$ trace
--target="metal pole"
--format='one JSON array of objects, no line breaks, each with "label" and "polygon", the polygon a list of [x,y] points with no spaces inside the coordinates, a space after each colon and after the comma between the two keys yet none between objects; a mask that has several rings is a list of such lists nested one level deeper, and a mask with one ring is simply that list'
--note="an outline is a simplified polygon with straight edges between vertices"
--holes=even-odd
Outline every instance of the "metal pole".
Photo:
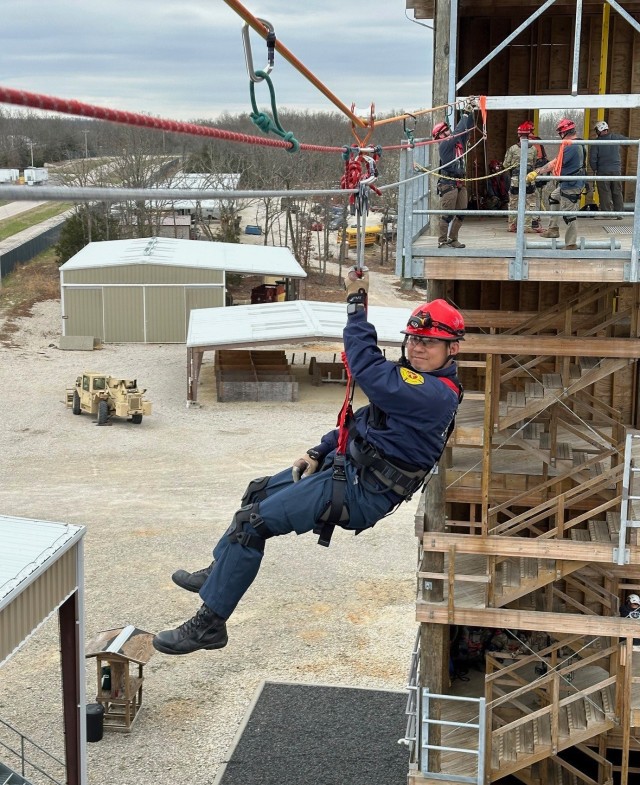
[{"label": "metal pole", "polygon": [[447,101],[451,104],[455,102],[456,94],[456,87],[457,45],[458,7],[458,0],[450,0],[450,18],[449,41],[449,61],[448,84],[448,96]]},{"label": "metal pole", "polygon": [[637,157],[637,167],[635,196],[634,217],[632,235],[630,263],[629,278],[630,282],[638,282],[639,278],[638,273],[638,258],[640,242],[640,147],[639,145]]},{"label": "metal pole", "polygon": [[578,79],[580,55],[580,42],[582,19],[582,0],[576,0],[576,13],[574,39],[573,64],[572,87],[572,95],[577,95],[578,91]]},{"label": "metal pole", "polygon": [[510,264],[509,278],[513,280],[521,280],[527,278],[528,273],[526,260],[524,258],[524,239],[526,200],[526,184],[528,149],[528,137],[521,137],[520,142],[521,143],[518,188],[517,229],[516,238],[515,259]]}]

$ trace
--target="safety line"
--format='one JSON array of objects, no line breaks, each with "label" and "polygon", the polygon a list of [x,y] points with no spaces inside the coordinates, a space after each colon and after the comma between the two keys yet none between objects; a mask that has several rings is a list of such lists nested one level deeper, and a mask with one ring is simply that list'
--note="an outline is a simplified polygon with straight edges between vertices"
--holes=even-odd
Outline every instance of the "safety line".
[{"label": "safety line", "polygon": [[[288,150],[292,149],[292,144],[284,140],[267,138],[190,123],[154,117],[137,113],[103,107],[74,100],[16,89],[0,85],[0,103],[4,103],[88,118],[121,124],[194,136],[215,138],[224,141],[270,147],[275,147]],[[306,143],[299,143],[299,150],[310,152],[343,153],[345,146],[331,146]],[[409,144],[380,147],[385,151],[409,149]],[[438,140],[426,140],[415,143],[415,147],[433,144]]]},{"label": "safety line", "polygon": [[[367,127],[367,123],[355,114],[310,71],[302,63],[295,55],[276,38],[275,49],[279,53],[326,97],[344,114],[356,125],[362,128]],[[234,10],[252,29],[266,40],[269,30],[237,0],[224,0],[228,6]]]},{"label": "safety line", "polygon": [[[289,142],[277,139],[271,139],[209,127],[191,123],[176,121],[130,112],[102,107],[71,99],[67,99],[0,86],[0,103],[5,103],[52,111],[70,115],[81,116],[121,124],[166,131],[194,136],[211,137],[225,141],[288,149],[292,146]],[[342,152],[344,147],[338,147],[300,143],[300,149],[310,152]]]},{"label": "safety line", "polygon": [[458,101],[441,105],[434,107],[408,112],[398,115],[380,120],[376,120],[376,127],[398,121],[410,119],[427,114],[449,109],[454,109],[459,105],[463,105],[466,103],[466,99],[459,99]]}]

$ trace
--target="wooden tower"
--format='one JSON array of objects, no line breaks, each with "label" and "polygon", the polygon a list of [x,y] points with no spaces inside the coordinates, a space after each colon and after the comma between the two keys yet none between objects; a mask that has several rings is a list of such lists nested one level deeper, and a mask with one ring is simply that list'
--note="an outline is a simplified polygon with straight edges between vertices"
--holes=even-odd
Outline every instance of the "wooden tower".
[{"label": "wooden tower", "polygon": [[[631,783],[640,773],[632,754],[640,749],[640,646],[640,621],[620,618],[619,609],[629,592],[640,591],[640,393],[637,367],[640,356],[640,189],[636,189],[640,127],[640,2],[565,0],[513,3],[502,0],[408,0],[417,17],[434,19],[434,106],[452,103],[460,96],[487,95],[487,137],[468,157],[467,175],[483,177],[488,159],[502,160],[519,124],[545,110],[582,113],[585,139],[599,118],[632,141],[622,148],[626,214],[621,221],[595,222],[591,212],[579,213],[577,252],[508,233],[506,217],[468,215],[459,236],[466,249],[440,248],[422,225],[429,210],[438,210],[433,181],[419,192],[410,183],[401,198],[397,273],[406,279],[427,279],[431,297],[445,297],[463,311],[470,335],[461,347],[461,377],[467,392],[449,448],[427,490],[415,523],[420,549],[417,615],[420,631],[414,667],[411,783],[494,782],[510,774],[527,785]],[[481,630],[481,679],[461,684],[451,666],[451,639],[461,628]],[[478,699],[465,705],[459,697]]]}]

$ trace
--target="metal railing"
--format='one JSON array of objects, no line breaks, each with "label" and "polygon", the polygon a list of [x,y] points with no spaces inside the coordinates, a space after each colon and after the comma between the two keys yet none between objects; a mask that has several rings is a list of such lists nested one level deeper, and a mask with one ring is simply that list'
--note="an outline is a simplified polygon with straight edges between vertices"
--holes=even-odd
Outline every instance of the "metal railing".
[{"label": "metal railing", "polygon": [[398,744],[405,744],[409,749],[409,758],[410,768],[414,770],[419,767],[419,746],[418,731],[419,709],[419,687],[418,683],[420,668],[420,642],[421,636],[420,629],[418,629],[413,649],[409,672],[407,689],[408,693],[406,708],[407,724],[405,737],[399,740]]},{"label": "metal railing", "polygon": [[[503,218],[511,215],[516,225],[515,250],[500,248],[500,255],[510,259],[509,276],[516,281],[528,278],[528,259],[548,257],[547,251],[536,242],[536,247],[525,242],[525,216],[539,216],[539,210],[526,210],[526,184],[528,151],[530,144],[557,145],[559,140],[530,140],[522,137],[518,185],[518,203],[516,209],[498,210],[444,210],[437,207],[429,208],[420,207],[418,203],[425,203],[433,191],[427,186],[420,186],[420,197],[416,198],[419,181],[439,176],[425,173],[412,178],[407,176],[413,166],[415,150],[403,150],[401,158],[401,181],[398,211],[404,218],[401,237],[399,229],[396,273],[402,277],[411,277],[414,256],[465,256],[484,257],[495,256],[496,248],[453,249],[415,249],[413,243],[429,224],[429,216],[495,216]],[[633,212],[599,211],[599,217],[633,217],[631,250],[622,249],[613,236],[609,242],[585,241],[577,251],[563,251],[569,257],[578,255],[582,258],[601,258],[605,252],[607,257],[628,260],[624,266],[624,280],[631,282],[640,282],[639,252],[640,248],[640,187],[636,187]],[[584,175],[556,176],[551,175],[539,176],[535,182],[556,182],[582,180],[590,182],[607,181],[640,183],[640,152],[637,156],[637,170],[635,175],[602,175],[586,174],[586,160]],[[640,140],[590,140],[576,140],[582,147],[612,145],[640,148]],[[593,219],[593,213],[577,215],[575,210],[553,210],[546,214],[559,218],[565,216]],[[552,238],[547,245],[549,249],[563,250],[560,244]]]},{"label": "metal railing", "polygon": [[[14,742],[20,749],[15,749],[10,743],[6,743],[0,739],[0,748],[14,755],[19,761],[21,777],[27,778],[27,767],[45,777],[47,782],[56,785],[63,785],[66,781],[66,768],[65,763],[50,753],[30,738],[25,735],[9,723],[0,718],[0,726],[13,734]],[[33,756],[35,751],[44,759],[46,765],[55,766],[58,779],[50,774],[27,755],[27,748],[33,748],[29,755]],[[63,774],[58,774],[59,770]]]},{"label": "metal railing", "polygon": [[[485,698],[475,698],[431,693],[427,688],[422,688],[421,693],[421,717],[420,770],[425,777],[453,782],[470,783],[477,785],[484,785],[485,758],[486,754],[486,705]],[[471,776],[430,770],[431,751],[452,752],[457,755],[477,757],[476,776]],[[469,722],[434,719],[430,717],[431,702],[435,700],[446,702],[469,703],[478,707],[472,712],[478,721]],[[465,747],[457,747],[428,743],[430,726],[439,726],[448,728],[452,731],[466,729],[478,732],[478,740],[475,749],[471,745],[471,741],[467,735],[465,739]]]},{"label": "metal railing", "polygon": [[[616,563],[620,565],[627,564],[629,560],[629,551],[627,547],[627,531],[632,528],[640,528],[640,520],[636,517],[637,511],[640,507],[640,431],[628,430],[625,441],[620,519],[619,543],[616,553]],[[638,455],[634,456],[634,446]]]},{"label": "metal railing", "polygon": [[[419,628],[416,638],[411,659],[408,683],[408,695],[406,708],[407,722],[405,737],[398,742],[409,747],[409,762],[411,770],[418,770],[424,775],[437,780],[484,785],[484,775],[486,752],[486,725],[485,698],[472,698],[435,694],[420,685],[420,651],[421,632]],[[469,776],[430,770],[430,753],[435,750],[477,757],[476,776]],[[465,736],[465,748],[433,744],[429,743],[429,728],[435,725],[449,729],[452,734],[457,730],[469,729],[478,731],[478,740],[475,749]],[[433,700],[473,704],[478,707],[472,711],[474,721],[451,721],[431,718],[430,711]]]}]

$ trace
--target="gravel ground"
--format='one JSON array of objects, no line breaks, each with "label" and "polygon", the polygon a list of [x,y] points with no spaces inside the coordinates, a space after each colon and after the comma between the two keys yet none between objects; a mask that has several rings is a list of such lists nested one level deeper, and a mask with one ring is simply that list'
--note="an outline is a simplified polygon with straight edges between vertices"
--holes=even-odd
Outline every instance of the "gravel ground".
[{"label": "gravel ground", "polygon": [[[196,611],[198,598],[175,587],[169,576],[178,567],[196,569],[209,563],[212,544],[225,531],[249,479],[271,473],[291,463],[334,425],[344,388],[332,385],[312,388],[305,366],[293,366],[300,377],[300,400],[296,403],[219,404],[214,397],[212,356],[205,356],[200,394],[202,407],[186,409],[185,348],[177,345],[109,345],[91,354],[59,351],[60,303],[51,300],[37,305],[31,318],[22,320],[10,346],[0,346],[0,386],[2,401],[0,511],[5,514],[85,525],[86,636],[129,623],[151,632],[176,625]],[[356,538],[338,530],[330,549],[319,547],[314,536],[270,540],[259,577],[229,623],[229,645],[223,650],[173,658],[156,653],[145,670],[144,706],[131,734],[106,733],[102,743],[88,745],[89,782],[93,785],[150,785],[175,779],[211,784],[261,680],[403,689],[416,630],[414,618],[416,542],[413,532],[416,498],[370,532]],[[55,754],[63,755],[57,622],[49,620],[2,670],[0,685],[0,716]],[[138,378],[154,405],[154,414],[137,427],[122,420],[100,429],[89,416],[74,417],[64,405],[64,391],[84,369]],[[376,304],[411,305],[397,290],[393,276],[375,274],[370,299]],[[87,701],[93,701],[96,687],[94,661],[87,662]],[[296,347],[297,363],[303,350],[320,358],[342,347]]]}]

